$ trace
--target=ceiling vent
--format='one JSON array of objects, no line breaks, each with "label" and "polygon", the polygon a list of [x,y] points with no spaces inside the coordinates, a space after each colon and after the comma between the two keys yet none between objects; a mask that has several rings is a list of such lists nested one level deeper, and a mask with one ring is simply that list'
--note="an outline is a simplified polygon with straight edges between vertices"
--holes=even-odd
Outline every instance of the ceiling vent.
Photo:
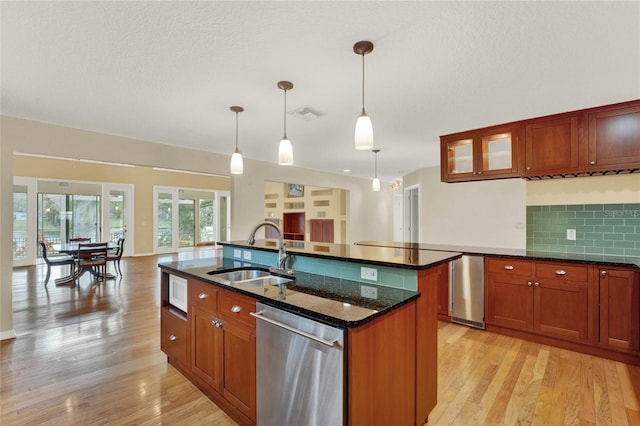
[{"label": "ceiling vent", "polygon": [[326,115],[326,114],[315,109],[307,105],[305,105],[289,112],[292,116],[296,117],[305,121],[311,121],[315,120],[320,117]]}]

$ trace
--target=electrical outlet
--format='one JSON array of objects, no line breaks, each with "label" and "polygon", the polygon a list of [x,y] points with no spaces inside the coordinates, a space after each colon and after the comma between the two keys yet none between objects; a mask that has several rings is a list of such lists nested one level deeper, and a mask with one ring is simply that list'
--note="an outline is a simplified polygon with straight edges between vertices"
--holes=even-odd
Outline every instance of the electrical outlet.
[{"label": "electrical outlet", "polygon": [[364,279],[372,281],[377,281],[377,269],[373,268],[361,267],[361,279]]},{"label": "electrical outlet", "polygon": [[250,251],[243,251],[243,259],[246,260],[251,260],[252,258],[252,252]]},{"label": "electrical outlet", "polygon": [[566,234],[566,239],[569,240],[576,240],[576,229],[567,229]]},{"label": "electrical outlet", "polygon": [[233,252],[233,257],[236,258],[241,258],[241,250],[239,249],[234,249]]},{"label": "electrical outlet", "polygon": [[361,296],[365,298],[373,299],[377,299],[377,288],[363,285],[361,285]]}]

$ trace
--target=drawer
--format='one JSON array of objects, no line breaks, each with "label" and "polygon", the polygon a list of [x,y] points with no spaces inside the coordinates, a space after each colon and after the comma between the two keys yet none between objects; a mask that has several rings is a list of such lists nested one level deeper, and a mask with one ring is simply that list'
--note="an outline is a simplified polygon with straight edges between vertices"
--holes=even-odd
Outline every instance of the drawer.
[{"label": "drawer", "polygon": [[187,338],[188,332],[187,321],[174,313],[169,308],[165,307],[161,309],[161,349],[171,359],[177,361],[187,367]]},{"label": "drawer", "polygon": [[217,311],[217,304],[218,290],[216,286],[189,279],[189,302],[190,306],[197,306],[213,314]]},{"label": "drawer", "polygon": [[587,282],[589,277],[589,265],[581,265],[558,263],[550,263],[538,262],[536,265],[536,278],[541,279],[545,278],[548,279],[559,279],[569,281]]},{"label": "drawer", "polygon": [[534,265],[532,261],[514,259],[500,258],[487,258],[486,263],[487,271],[491,274],[506,274],[514,276],[519,276],[528,278],[532,278],[534,274]]},{"label": "drawer", "polygon": [[251,298],[227,291],[221,291],[219,295],[219,309],[218,313],[220,317],[226,320],[246,325],[255,330],[255,318],[250,315],[250,312],[255,312],[255,308],[256,300]]}]

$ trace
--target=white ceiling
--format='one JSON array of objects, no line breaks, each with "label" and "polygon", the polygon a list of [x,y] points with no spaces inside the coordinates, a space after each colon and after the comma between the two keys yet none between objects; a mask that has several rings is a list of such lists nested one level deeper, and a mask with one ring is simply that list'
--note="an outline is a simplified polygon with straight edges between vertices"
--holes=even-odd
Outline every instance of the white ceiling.
[{"label": "white ceiling", "polygon": [[411,171],[439,164],[438,135],[525,118],[632,99],[640,97],[640,2],[422,2],[418,1],[338,2],[151,1],[135,2],[1,2],[1,104],[1,114],[231,155],[235,141],[235,117],[229,106],[242,105],[246,111],[240,114],[240,149],[247,158],[277,162],[277,146],[283,132],[283,92],[275,85],[280,79],[294,82],[294,89],[287,93],[288,111],[307,104],[327,115],[309,122],[288,115],[287,133],[293,144],[296,166],[339,173],[348,167],[355,176],[372,177],[374,154],[353,149],[353,127],[361,106],[361,58],[351,50],[357,40],[372,40],[376,49],[366,57],[366,108],[373,121],[381,179],[391,181]]}]

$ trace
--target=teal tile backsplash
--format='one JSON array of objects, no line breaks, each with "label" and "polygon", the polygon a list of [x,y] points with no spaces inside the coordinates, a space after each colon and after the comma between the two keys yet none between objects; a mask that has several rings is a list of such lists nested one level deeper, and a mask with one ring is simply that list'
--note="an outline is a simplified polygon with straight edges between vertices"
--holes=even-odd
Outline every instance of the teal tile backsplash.
[{"label": "teal tile backsplash", "polygon": [[[558,252],[613,255],[640,257],[640,203],[619,204],[554,205],[550,206],[527,206],[527,250]],[[567,229],[576,229],[576,241],[566,240]]]},{"label": "teal tile backsplash", "polygon": [[[310,257],[291,253],[291,262],[287,266],[297,271],[326,276],[365,283],[372,283],[383,286],[415,291],[417,290],[417,274],[416,270],[389,267],[378,265],[361,264],[356,262],[347,262],[338,260]],[[232,259],[234,267],[255,265],[276,266],[278,253],[252,249],[238,249],[237,247],[223,246],[223,255],[224,259]],[[378,281],[373,282],[361,278],[359,269],[363,266],[376,268],[378,272]],[[250,253],[251,260],[244,258],[246,252]]]}]

